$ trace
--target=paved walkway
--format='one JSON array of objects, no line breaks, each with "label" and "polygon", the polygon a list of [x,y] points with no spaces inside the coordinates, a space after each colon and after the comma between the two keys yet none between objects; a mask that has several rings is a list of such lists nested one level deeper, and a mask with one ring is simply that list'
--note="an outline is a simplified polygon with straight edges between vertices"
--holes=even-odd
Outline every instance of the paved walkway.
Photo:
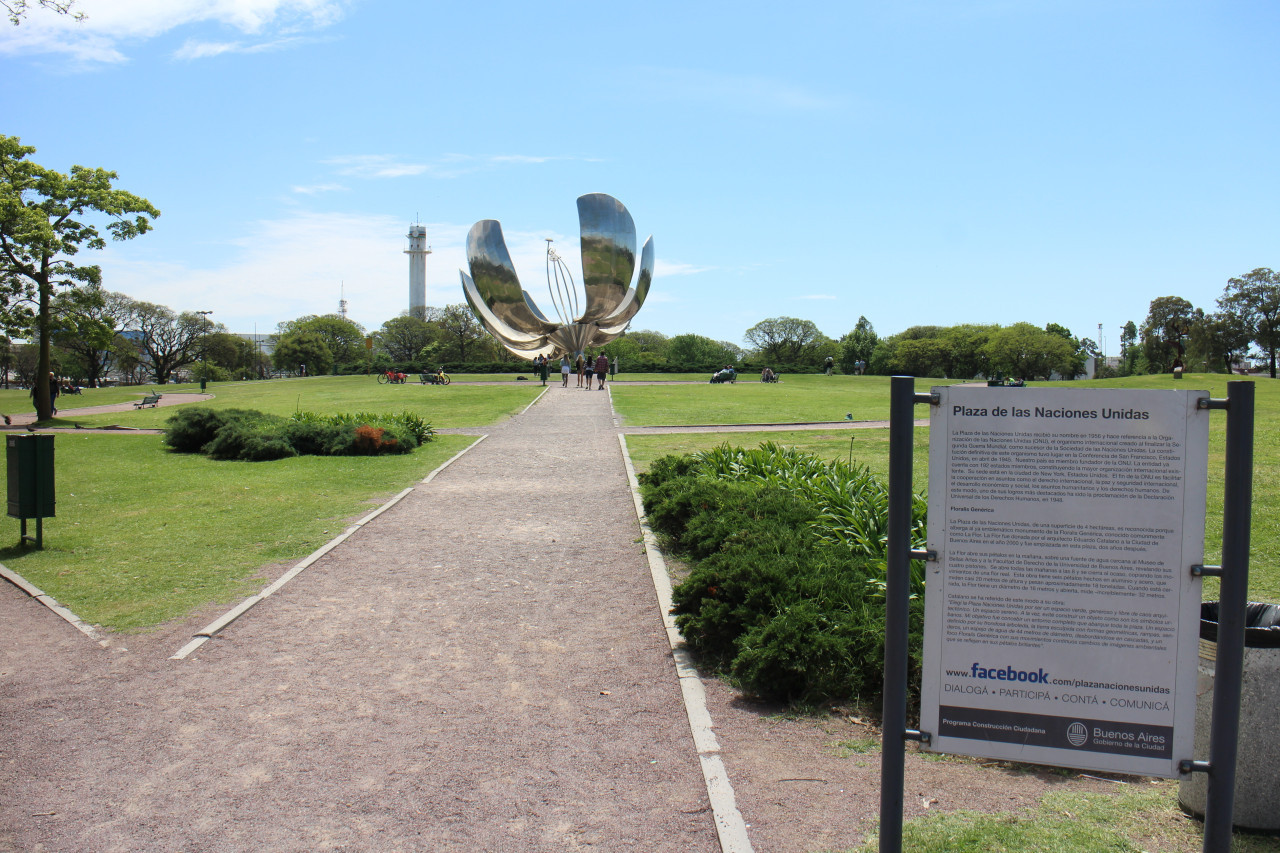
[{"label": "paved walkway", "polygon": [[564,850],[718,851],[715,828],[635,520],[607,393],[553,387],[527,413],[489,431],[490,436],[434,479],[362,529],[184,661],[167,659],[186,638],[139,636],[127,652],[104,650],[6,584],[0,592],[0,851],[287,850],[559,851]]}]

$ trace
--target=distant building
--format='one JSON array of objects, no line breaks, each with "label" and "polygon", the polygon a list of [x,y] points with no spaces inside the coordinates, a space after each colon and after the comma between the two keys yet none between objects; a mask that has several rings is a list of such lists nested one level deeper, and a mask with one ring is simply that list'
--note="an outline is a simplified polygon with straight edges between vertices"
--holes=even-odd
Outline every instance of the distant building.
[{"label": "distant building", "polygon": [[247,340],[254,344],[257,349],[264,354],[270,356],[274,349],[274,335],[263,333],[235,333],[237,336]]},{"label": "distant building", "polygon": [[404,253],[410,255],[409,274],[409,309],[411,314],[420,314],[426,308],[425,287],[425,257],[432,252],[426,244],[426,230],[424,225],[411,225],[408,233],[409,247]]}]

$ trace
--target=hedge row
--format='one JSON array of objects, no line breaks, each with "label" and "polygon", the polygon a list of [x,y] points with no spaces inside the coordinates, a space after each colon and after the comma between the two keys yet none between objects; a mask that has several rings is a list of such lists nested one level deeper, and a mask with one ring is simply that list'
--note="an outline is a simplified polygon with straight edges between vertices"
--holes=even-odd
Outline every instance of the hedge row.
[{"label": "hedge row", "polygon": [[[690,574],[675,588],[673,613],[689,647],[704,665],[729,677],[746,692],[763,698],[802,704],[874,699],[883,687],[886,491],[868,471],[766,443],[755,451],[725,446],[704,453],[659,458],[641,478],[641,491],[650,524],[666,546],[690,566]],[[911,607],[911,681],[918,684],[922,635],[922,570],[919,566]],[[924,500],[915,504],[917,537],[923,533]]]},{"label": "hedge row", "polygon": [[266,461],[302,455],[374,455],[408,453],[434,436],[432,428],[418,416],[407,412],[396,415],[341,414],[329,416],[300,412],[288,419],[254,410],[189,407],[168,418],[164,441],[174,452],[199,453],[221,460]]}]

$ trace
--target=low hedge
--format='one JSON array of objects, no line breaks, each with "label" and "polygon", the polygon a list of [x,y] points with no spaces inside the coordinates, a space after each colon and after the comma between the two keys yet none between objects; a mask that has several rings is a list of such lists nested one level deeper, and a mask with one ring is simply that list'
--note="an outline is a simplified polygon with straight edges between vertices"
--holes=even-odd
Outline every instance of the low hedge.
[{"label": "low hedge", "polygon": [[214,409],[196,406],[182,409],[168,419],[164,441],[173,452],[200,453],[219,460],[265,461],[303,455],[375,455],[410,452],[434,436],[432,428],[418,416],[407,412],[396,415],[322,415],[300,412],[288,419],[254,410],[236,409]]},{"label": "low hedge", "polygon": [[[641,478],[641,491],[649,523],[670,550],[690,566],[690,574],[674,588],[672,612],[687,644],[704,666],[726,675],[746,692],[762,698],[804,705],[875,698],[883,687],[885,543],[877,536],[887,495],[868,472],[767,443],[755,451],[724,446],[704,453],[659,458]],[[911,601],[911,683],[918,683],[923,625],[923,603],[918,587]],[[923,499],[916,503],[918,533],[923,531]],[[855,488],[824,488],[853,483]]]}]

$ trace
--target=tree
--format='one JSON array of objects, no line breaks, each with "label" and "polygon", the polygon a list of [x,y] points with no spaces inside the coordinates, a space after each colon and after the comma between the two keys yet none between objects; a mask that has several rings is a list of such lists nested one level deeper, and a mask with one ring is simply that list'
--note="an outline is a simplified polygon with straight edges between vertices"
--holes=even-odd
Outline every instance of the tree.
[{"label": "tree", "polygon": [[969,378],[990,376],[992,372],[986,346],[990,339],[999,329],[998,325],[961,324],[946,329],[941,337],[950,351],[946,360],[946,377],[971,379]]},{"label": "tree", "polygon": [[381,348],[386,351],[394,362],[409,362],[418,360],[423,349],[433,342],[433,327],[421,317],[407,314],[396,317],[384,322],[377,336]]},{"label": "tree", "polygon": [[327,315],[309,315],[278,324],[278,332],[280,336],[295,332],[313,332],[325,341],[333,362],[339,364],[363,364],[366,358],[365,338],[367,334],[361,325],[335,314]]},{"label": "tree", "polygon": [[1183,338],[1190,334],[1192,325],[1198,321],[1197,310],[1190,302],[1180,297],[1168,296],[1155,299],[1150,304],[1148,316],[1142,327],[1142,345],[1152,372],[1164,372],[1182,365],[1185,352]]},{"label": "tree", "polygon": [[1138,332],[1136,324],[1131,320],[1126,322],[1122,330],[1120,346],[1121,352],[1122,367],[1121,371],[1122,375],[1132,375],[1135,371],[1135,364],[1138,354]]},{"label": "tree", "polygon": [[625,333],[624,337],[635,344],[638,352],[660,355],[665,355],[665,348],[669,337],[663,333],[651,330],[633,330]]},{"label": "tree", "polygon": [[202,350],[203,338],[218,329],[207,317],[193,312],[176,313],[168,307],[140,301],[131,301],[128,307],[129,313],[124,322],[127,335],[134,340],[157,384],[167,384],[175,371],[199,360]]},{"label": "tree", "polygon": [[864,316],[860,316],[854,328],[840,339],[841,353],[838,359],[842,373],[852,375],[860,371],[857,364],[861,363],[864,369],[869,362],[879,339],[870,321]]},{"label": "tree", "polygon": [[1280,347],[1280,274],[1268,268],[1257,268],[1247,274],[1229,280],[1223,295],[1217,300],[1221,311],[1232,315],[1250,331],[1251,338],[1268,356],[1270,377],[1274,379],[1277,375],[1277,351]]},{"label": "tree", "polygon": [[1207,363],[1213,364],[1216,370],[1220,363],[1224,372],[1231,373],[1233,365],[1246,357],[1254,331],[1243,317],[1231,311],[1222,311],[1209,315],[1193,330],[1192,345]]},{"label": "tree", "polygon": [[447,359],[462,362],[468,361],[468,355],[474,353],[480,343],[489,337],[487,333],[473,314],[469,306],[465,304],[454,304],[447,306],[435,314],[434,318],[427,320],[438,328],[441,342],[444,346],[444,354]]},{"label": "tree", "polygon": [[[70,15],[77,21],[84,21],[88,17],[82,12],[72,10],[76,0],[36,0],[36,5],[59,14]],[[14,26],[18,26],[31,8],[31,0],[0,0],[0,5],[4,10],[9,20]]]},{"label": "tree", "polygon": [[66,290],[56,295],[52,304],[53,317],[52,340],[57,347],[73,355],[82,368],[82,378],[89,387],[95,387],[111,368],[115,355],[114,342],[123,325],[122,320],[128,313],[129,298],[125,295],[103,290],[100,285],[93,284],[82,288]]},{"label": "tree", "polygon": [[1044,331],[1028,323],[1016,323],[993,332],[985,348],[990,359],[992,368],[1013,377],[1035,378],[1048,376],[1056,371],[1063,375],[1070,375],[1075,363],[1076,348],[1072,342],[1058,334]]},{"label": "tree", "polygon": [[325,341],[318,332],[304,330],[287,333],[280,337],[272,353],[273,362],[278,369],[301,373],[304,367],[307,373],[314,375],[328,373],[334,363],[332,354]]},{"label": "tree", "polygon": [[671,338],[667,343],[667,357],[669,362],[689,370],[716,368],[739,361],[740,352],[731,346],[697,334],[683,334]]},{"label": "tree", "polygon": [[744,333],[744,340],[767,361],[781,365],[794,365],[808,363],[825,337],[812,321],[788,317],[777,317],[761,321]]},{"label": "tree", "polygon": [[946,362],[949,354],[947,345],[939,338],[921,338],[899,341],[890,362],[890,366],[894,372],[906,375],[928,377],[932,376],[940,378],[947,375]]},{"label": "tree", "polygon": [[[40,166],[26,159],[36,148],[22,145],[19,138],[0,135],[0,307],[10,319],[15,302],[34,303],[34,328],[39,348],[38,374],[43,377],[49,374],[54,287],[101,283],[100,267],[73,263],[81,248],[103,249],[106,240],[86,217],[98,213],[109,219],[106,229],[114,240],[127,240],[151,230],[151,222],[160,212],[144,198],[111,187],[117,173],[73,165],[68,175]],[[37,383],[36,409],[39,420],[51,417],[51,403],[46,382]]]}]

